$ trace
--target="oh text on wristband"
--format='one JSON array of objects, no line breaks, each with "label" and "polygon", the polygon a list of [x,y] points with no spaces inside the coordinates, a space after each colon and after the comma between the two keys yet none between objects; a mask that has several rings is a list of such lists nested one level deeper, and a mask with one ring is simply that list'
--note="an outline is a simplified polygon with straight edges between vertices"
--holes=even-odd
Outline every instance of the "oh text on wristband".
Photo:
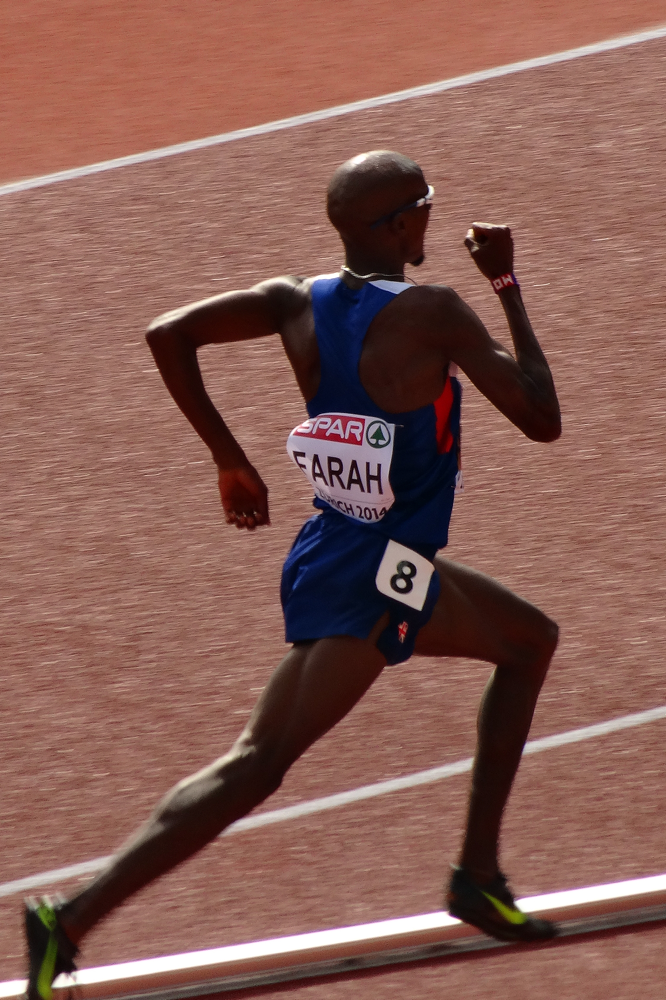
[{"label": "oh text on wristband", "polygon": [[506,288],[511,286],[520,287],[514,273],[508,273],[491,280],[491,283],[496,293],[498,294]]}]

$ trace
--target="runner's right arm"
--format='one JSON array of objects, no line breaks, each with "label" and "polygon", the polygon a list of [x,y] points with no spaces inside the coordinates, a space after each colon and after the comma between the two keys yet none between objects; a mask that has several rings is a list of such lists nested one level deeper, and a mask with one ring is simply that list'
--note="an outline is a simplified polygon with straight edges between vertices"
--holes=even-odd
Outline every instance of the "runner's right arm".
[{"label": "runner's right arm", "polygon": [[226,343],[264,337],[280,331],[283,323],[300,305],[295,295],[299,283],[297,279],[281,278],[261,283],[248,291],[230,292],[164,314],[152,322],[145,336],[166,386],[178,406],[210,450],[219,471],[219,488],[227,522],[252,531],[258,524],[269,524],[267,488],[216,409],[205,388],[197,358],[198,347],[213,343]]}]

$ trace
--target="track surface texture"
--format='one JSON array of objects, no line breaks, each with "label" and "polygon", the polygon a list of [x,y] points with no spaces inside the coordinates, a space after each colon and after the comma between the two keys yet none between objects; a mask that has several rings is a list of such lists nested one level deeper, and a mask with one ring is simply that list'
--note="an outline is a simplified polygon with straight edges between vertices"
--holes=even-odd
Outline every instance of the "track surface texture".
[{"label": "track surface texture", "polygon": [[[331,272],[341,255],[323,211],[322,191],[335,165],[362,149],[396,147],[420,161],[437,193],[422,279],[449,283],[471,302],[497,337],[507,340],[498,303],[461,246],[467,225],[478,218],[510,222],[516,234],[518,272],[532,319],[552,365],[563,403],[564,435],[552,446],[527,443],[467,384],[463,416],[466,492],[455,507],[449,554],[503,580],[559,620],[563,638],[531,729],[534,738],[666,703],[666,627],[663,528],[666,413],[663,275],[666,262],[659,205],[666,152],[666,42],[659,41],[331,121],[0,199],[3,341],[0,454],[3,472],[1,631],[4,669],[0,755],[3,819],[2,882],[109,853],[173,782],[228,747],[284,647],[277,594],[281,559],[310,507],[308,492],[284,455],[284,438],[304,412],[277,341],[209,350],[202,358],[211,392],[270,486],[274,526],[247,537],[225,527],[219,513],[213,465],[162,387],[142,338],[148,320],[170,307],[274,274]],[[468,780],[465,776],[222,840],[123,908],[86,941],[85,966],[436,910],[448,862],[457,854]],[[514,31],[509,15],[491,37],[477,8],[473,37],[445,36],[446,66],[431,38],[435,5],[423,2],[401,31],[401,68],[388,80],[380,57],[346,77],[333,44],[326,75],[309,80],[306,61],[289,68],[313,90],[276,82],[271,34],[264,78],[257,74],[257,51],[244,69],[248,104],[214,120],[211,102],[184,86],[170,109],[100,105],[98,128],[72,97],[53,103],[53,123],[68,109],[70,133],[51,149],[31,147],[17,124],[15,157],[5,150],[5,178],[50,170],[365,96],[592,40],[660,20],[649,4],[635,5],[602,31],[572,5],[522,4],[525,30]],[[505,821],[504,862],[519,896],[663,872],[663,721],[525,759]],[[267,809],[465,758],[473,751],[474,716],[488,668],[471,662],[418,659],[386,673],[350,717],[297,764]],[[615,1000],[663,996],[666,929],[655,927],[586,940],[260,991],[255,996],[302,995],[305,1000],[450,997]],[[0,905],[0,980],[22,972],[19,898],[9,897]],[[145,101],[174,86],[170,70],[144,87]],[[48,114],[41,83],[33,87],[32,121]],[[185,129],[182,107],[195,98],[205,110]],[[168,4],[174,31],[184,28],[185,6]],[[123,95],[136,84],[130,70],[116,81]],[[358,58],[371,21],[348,48]],[[242,66],[239,41],[227,66]],[[555,25],[544,45],[543,17]]]},{"label": "track surface texture", "polygon": [[243,4],[210,0],[137,0],[119,5],[116,0],[71,0],[55,5],[49,0],[3,0],[0,39],[0,133],[6,138],[0,149],[0,181],[53,171],[278,119],[593,42],[665,22],[664,0],[635,0],[630,4],[592,0],[505,0],[500,9],[492,0],[480,0],[472,6],[464,0],[411,0],[407,5],[381,0],[337,0],[334,6],[324,0],[244,0]]}]

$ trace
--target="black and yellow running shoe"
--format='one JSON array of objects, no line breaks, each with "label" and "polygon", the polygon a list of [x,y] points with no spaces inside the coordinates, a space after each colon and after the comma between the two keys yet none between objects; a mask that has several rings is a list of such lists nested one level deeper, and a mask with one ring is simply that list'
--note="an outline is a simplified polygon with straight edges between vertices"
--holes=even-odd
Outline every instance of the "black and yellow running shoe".
[{"label": "black and yellow running shoe", "polygon": [[519,909],[507,885],[507,879],[501,872],[488,884],[478,885],[464,868],[454,867],[447,894],[447,906],[450,914],[499,940],[530,942],[552,939],[558,933],[556,925],[549,921],[532,917]]},{"label": "black and yellow running shoe", "polygon": [[30,899],[25,901],[25,930],[29,963],[26,996],[27,1000],[52,1000],[52,984],[58,975],[77,971],[73,960],[79,950],[69,940],[58,923],[55,903],[47,897],[40,900]]}]

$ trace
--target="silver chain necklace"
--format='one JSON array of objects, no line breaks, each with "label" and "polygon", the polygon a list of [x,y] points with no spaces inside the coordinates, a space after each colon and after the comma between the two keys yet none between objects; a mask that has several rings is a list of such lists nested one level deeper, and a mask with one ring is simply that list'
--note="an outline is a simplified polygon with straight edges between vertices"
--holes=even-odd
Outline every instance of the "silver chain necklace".
[{"label": "silver chain necklace", "polygon": [[398,278],[404,283],[410,282],[411,284],[415,285],[417,284],[411,277],[396,273],[392,274],[386,274],[378,272],[373,272],[363,275],[357,273],[346,265],[341,265],[340,270],[359,280],[369,280],[377,278],[393,279]]}]

